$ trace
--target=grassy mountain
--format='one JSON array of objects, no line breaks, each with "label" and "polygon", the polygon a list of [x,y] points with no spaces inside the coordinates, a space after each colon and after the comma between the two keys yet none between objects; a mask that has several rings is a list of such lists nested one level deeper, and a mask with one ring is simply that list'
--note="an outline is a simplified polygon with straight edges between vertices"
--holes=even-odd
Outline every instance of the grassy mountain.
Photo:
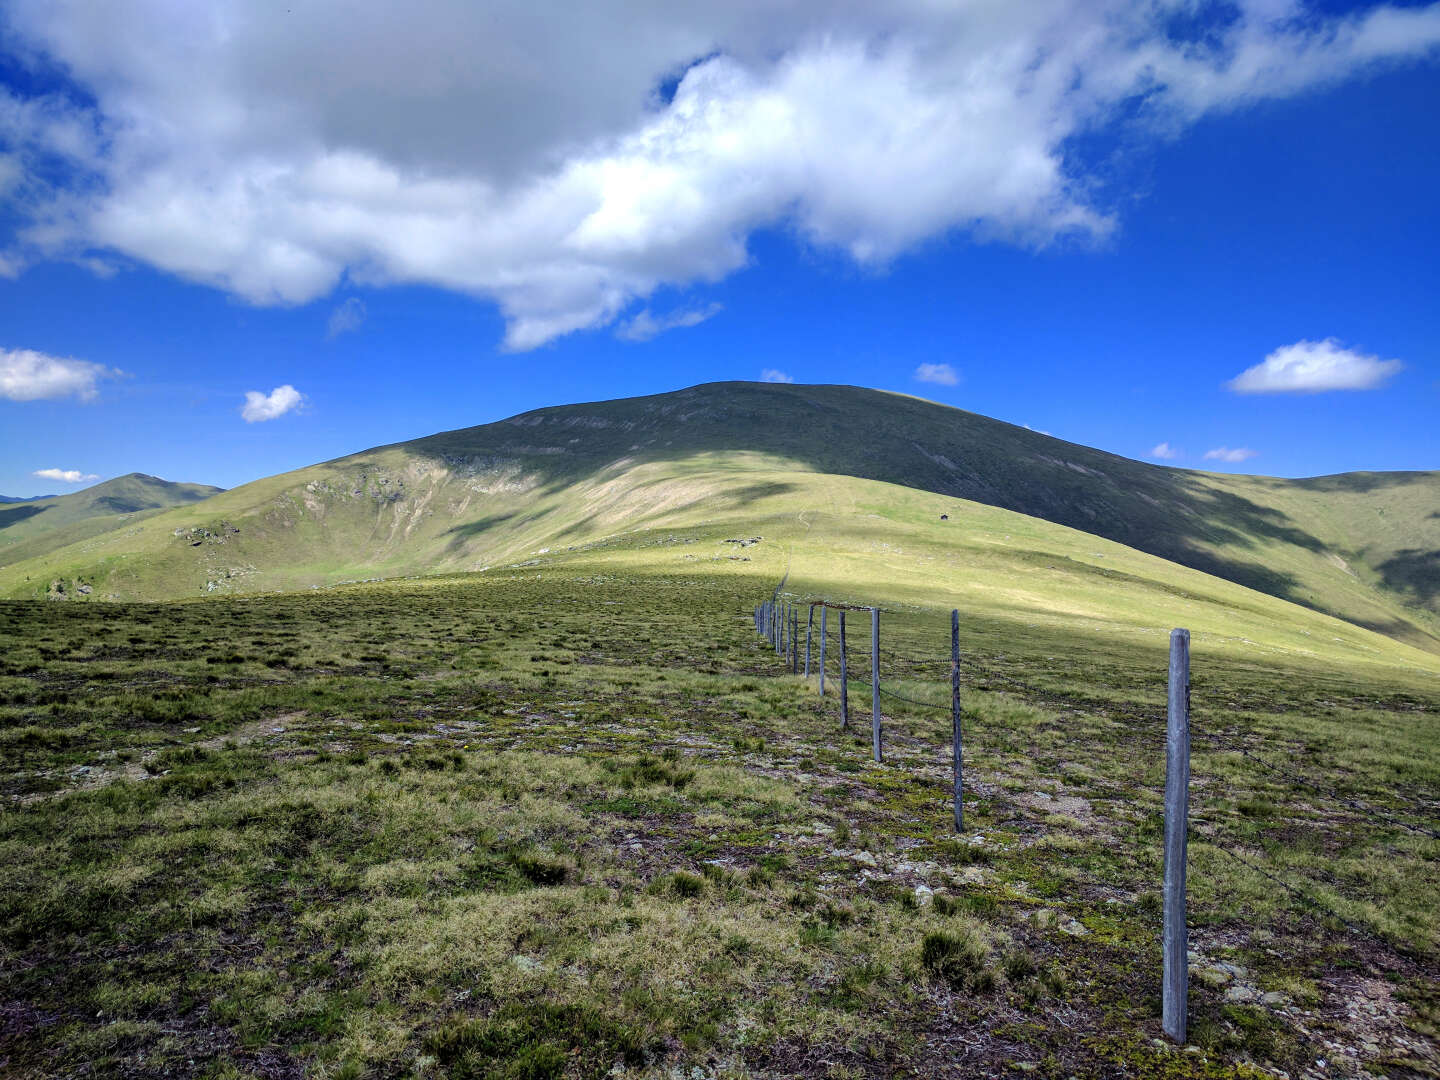
[{"label": "grassy mountain", "polygon": [[137,472],[118,477],[71,494],[30,499],[5,499],[0,512],[0,567],[44,556],[50,552],[80,540],[126,526],[168,508],[197,502],[224,490],[206,485],[172,482]]},{"label": "grassy mountain", "polygon": [[[825,540],[815,522],[864,551],[883,543],[900,518],[938,552],[984,551],[999,576],[1031,582],[1041,606],[1069,584],[1109,579],[1120,552],[1097,543],[1096,536],[1148,556],[1126,572],[1160,587],[1231,596],[1217,578],[1440,652],[1440,473],[1347,474],[1299,481],[1211,474],[1144,464],[921,399],[848,387],[725,383],[650,397],[543,409],[495,423],[378,448],[253,483],[0,570],[0,593],[38,596],[55,580],[86,582],[100,595],[153,598],[218,591],[296,589],[348,579],[484,567],[603,545],[641,544],[670,529],[778,535],[809,514],[811,548]],[[1269,619],[1295,622],[1281,607]]]}]

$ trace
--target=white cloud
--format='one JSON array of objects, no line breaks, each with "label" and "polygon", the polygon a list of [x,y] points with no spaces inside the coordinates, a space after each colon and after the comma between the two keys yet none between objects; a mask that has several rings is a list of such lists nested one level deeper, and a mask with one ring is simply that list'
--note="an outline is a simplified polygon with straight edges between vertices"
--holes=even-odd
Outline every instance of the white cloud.
[{"label": "white cloud", "polygon": [[96,384],[99,379],[120,376],[121,372],[101,365],[72,358],[62,358],[27,349],[7,350],[0,347],[0,397],[16,401],[25,401],[73,396],[85,401],[92,400],[97,394]]},{"label": "white cloud", "polygon": [[794,377],[778,369],[765,369],[761,371],[760,381],[766,383],[794,383]]},{"label": "white cloud", "polygon": [[949,363],[922,363],[915,370],[914,377],[917,381],[955,387],[960,381],[958,374]]},{"label": "white cloud", "polygon": [[32,475],[38,478],[59,481],[72,484],[96,482],[101,478],[96,474],[87,474],[77,470],[70,470],[55,468],[48,468],[35,471]]},{"label": "white cloud", "polygon": [[363,325],[367,315],[366,307],[358,297],[350,297],[333,309],[329,318],[327,328],[327,339],[332,339],[345,333],[357,330]]},{"label": "white cloud", "polygon": [[1249,448],[1233,448],[1222,446],[1205,452],[1203,456],[1205,460],[1216,460],[1231,463],[1240,463],[1257,456],[1258,452]]},{"label": "white cloud", "polygon": [[241,410],[242,416],[246,422],[252,423],[273,420],[297,408],[304,403],[305,397],[292,386],[287,384],[274,389],[268,396],[261,392],[255,391],[246,392],[246,400]]},{"label": "white cloud", "polygon": [[1178,449],[1173,447],[1167,442],[1162,442],[1153,447],[1150,452],[1150,456],[1163,460],[1172,460],[1178,457],[1180,453]]},{"label": "white cloud", "polygon": [[[734,1],[541,6],[522,0],[426,0],[401,11],[379,0],[325,0],[290,6],[223,0],[189,6],[154,0],[115,5],[13,0],[6,7],[7,43],[68,71],[85,93],[24,98],[0,90],[0,145],[8,146],[10,202],[25,223],[0,259],[0,268],[90,252],[128,257],[259,304],[302,304],[327,294],[345,277],[367,285],[422,283],[493,300],[506,317],[506,345],[522,350],[575,330],[605,326],[662,286],[714,282],[749,262],[748,238],[757,228],[788,228],[811,244],[875,267],[932,237],[952,233],[1034,247],[1066,235],[1102,239],[1116,224],[1067,141],[1114,123],[1141,137],[1164,138],[1206,115],[1333,84],[1380,65],[1431,56],[1440,42],[1440,7],[1386,7],[1331,18],[1268,0],[1214,6],[1204,46],[1176,37],[1173,24],[1194,14],[1194,0],[977,0],[973,4]],[[683,72],[669,101],[656,87]]]},{"label": "white cloud", "polygon": [[722,304],[715,302],[700,308],[681,309],[659,317],[654,316],[647,307],[632,318],[621,323],[615,331],[615,336],[621,340],[632,342],[644,342],[672,329],[693,327],[708,320],[724,309]]},{"label": "white cloud", "polygon": [[1259,364],[1246,370],[1226,385],[1235,392],[1247,394],[1266,393],[1310,393],[1338,390],[1364,390],[1378,388],[1402,368],[1400,360],[1387,360],[1344,347],[1334,337],[1320,341],[1303,340],[1274,350]]}]

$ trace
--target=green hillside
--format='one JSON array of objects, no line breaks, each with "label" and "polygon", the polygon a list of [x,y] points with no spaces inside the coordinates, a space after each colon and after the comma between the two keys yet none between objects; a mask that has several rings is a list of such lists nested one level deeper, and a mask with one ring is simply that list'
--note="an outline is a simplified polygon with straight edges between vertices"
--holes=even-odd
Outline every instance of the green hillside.
[{"label": "green hillside", "polygon": [[125,527],[164,509],[200,501],[224,489],[207,485],[172,482],[137,472],[121,476],[71,494],[31,499],[6,499],[0,510],[0,567],[45,556],[56,549],[96,535]]},{"label": "green hillside", "polygon": [[[219,591],[289,590],[359,578],[478,568],[563,552],[647,530],[707,526],[723,532],[757,531],[768,520],[840,503],[888,510],[914,502],[905,490],[927,493],[913,513],[929,517],[935,545],[963,548],[994,507],[1041,519],[1080,562],[1092,559],[1093,540],[1054,527],[1078,530],[1156,557],[1145,572],[1155,581],[1175,576],[1162,559],[1365,626],[1431,651],[1440,651],[1436,551],[1440,549],[1440,473],[1356,474],[1297,481],[1200,473],[1140,463],[921,399],[847,387],[727,383],[650,397],[545,409],[491,424],[387,446],[245,485],[193,507],[181,507],[0,570],[0,591],[11,596],[40,595],[53,581],[87,583],[102,597],[155,598]],[[998,557],[1026,575],[1035,553],[1000,544]]]}]

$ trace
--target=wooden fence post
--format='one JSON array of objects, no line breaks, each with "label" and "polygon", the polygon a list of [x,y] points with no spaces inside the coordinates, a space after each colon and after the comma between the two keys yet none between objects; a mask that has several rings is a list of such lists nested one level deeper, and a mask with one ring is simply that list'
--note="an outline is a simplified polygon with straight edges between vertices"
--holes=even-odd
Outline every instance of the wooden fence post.
[{"label": "wooden fence post", "polygon": [[1164,821],[1163,932],[1163,970],[1162,1025],[1165,1034],[1176,1043],[1186,1043],[1188,1019],[1187,1010],[1188,971],[1186,917],[1186,891],[1189,763],[1189,631],[1175,628],[1170,636],[1167,724],[1167,762]]},{"label": "wooden fence post", "polygon": [[825,693],[826,618],[827,610],[826,606],[821,604],[821,621],[819,655],[819,695],[823,697]]},{"label": "wooden fence post", "polygon": [[791,658],[790,666],[792,673],[799,673],[799,645],[798,604],[792,608]]},{"label": "wooden fence post", "polygon": [[880,697],[879,634],[879,608],[871,608],[872,664],[871,672],[872,694],[872,741],[874,762],[880,763],[883,759],[882,744]]},{"label": "wooden fence post", "polygon": [[808,681],[811,671],[811,656],[814,621],[814,606],[812,603],[808,609],[805,648],[804,676]]},{"label": "wooden fence post", "polygon": [[848,697],[848,681],[846,635],[846,612],[842,609],[839,614],[840,683],[842,730],[848,730],[849,726]]},{"label": "wooden fence post", "polygon": [[959,659],[959,609],[953,609],[951,624],[951,689],[954,826],[957,833],[963,832],[963,749],[960,694]]}]

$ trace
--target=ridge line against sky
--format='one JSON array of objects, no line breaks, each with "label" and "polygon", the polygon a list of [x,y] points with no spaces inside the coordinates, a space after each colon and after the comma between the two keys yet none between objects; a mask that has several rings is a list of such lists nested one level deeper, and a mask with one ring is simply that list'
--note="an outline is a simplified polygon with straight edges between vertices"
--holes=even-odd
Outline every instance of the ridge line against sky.
[{"label": "ridge line against sky", "polygon": [[159,472],[228,486],[388,438],[484,422],[537,406],[740,377],[840,382],[943,393],[951,403],[1128,455],[1191,465],[1220,462],[1285,474],[1436,465],[1435,266],[1440,4],[1163,3],[901,4],[885,10],[849,3],[593,6],[550,19],[527,5],[421,2],[399,19],[387,5],[216,4],[10,2],[0,20],[0,458],[0,491],[45,468],[78,475]]}]

